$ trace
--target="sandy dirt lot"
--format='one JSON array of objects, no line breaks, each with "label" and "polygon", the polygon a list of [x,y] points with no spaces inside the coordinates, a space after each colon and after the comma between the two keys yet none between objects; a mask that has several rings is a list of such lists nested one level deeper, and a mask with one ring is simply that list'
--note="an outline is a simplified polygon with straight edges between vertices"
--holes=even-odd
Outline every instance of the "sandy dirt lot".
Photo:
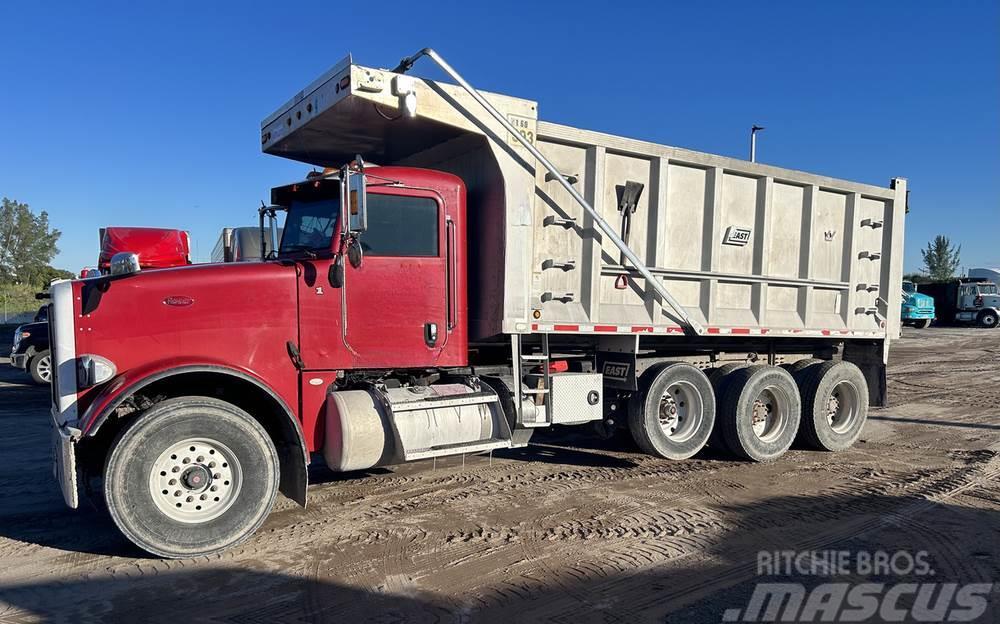
[{"label": "sandy dirt lot", "polygon": [[[773,465],[752,465],[708,452],[690,461],[672,462],[646,457],[623,441],[604,442],[570,429],[536,436],[530,448],[500,454],[432,461],[347,476],[313,467],[308,510],[282,499],[257,536],[238,548],[214,557],[180,561],[152,560],[126,542],[100,508],[65,509],[50,470],[48,390],[32,386],[3,360],[0,369],[0,622],[361,622],[722,622],[728,609],[744,609],[759,582],[799,582],[810,588],[832,580],[821,575],[758,575],[760,551],[924,552],[933,574],[849,571],[836,582],[992,583],[1000,577],[1000,330],[933,328],[907,331],[894,347],[890,371],[891,408],[874,410],[857,447],[840,455],[795,449]],[[994,588],[980,622],[1000,622],[1000,590]]]}]

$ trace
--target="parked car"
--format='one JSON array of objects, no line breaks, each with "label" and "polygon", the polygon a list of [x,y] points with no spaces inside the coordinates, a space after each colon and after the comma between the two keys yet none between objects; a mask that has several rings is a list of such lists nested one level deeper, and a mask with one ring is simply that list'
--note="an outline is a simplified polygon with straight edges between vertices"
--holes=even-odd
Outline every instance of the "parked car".
[{"label": "parked car", "polygon": [[[11,354],[11,363],[14,367],[24,370],[29,373],[33,381],[38,384],[48,384],[51,380],[51,361],[47,318],[41,321],[25,324],[17,327],[14,333]],[[36,317],[36,321],[41,312]]]},{"label": "parked car", "polygon": [[934,299],[927,295],[918,293],[916,285],[911,281],[902,281],[903,299],[901,311],[901,320],[904,325],[911,325],[921,329],[928,327],[935,318],[935,310]]}]

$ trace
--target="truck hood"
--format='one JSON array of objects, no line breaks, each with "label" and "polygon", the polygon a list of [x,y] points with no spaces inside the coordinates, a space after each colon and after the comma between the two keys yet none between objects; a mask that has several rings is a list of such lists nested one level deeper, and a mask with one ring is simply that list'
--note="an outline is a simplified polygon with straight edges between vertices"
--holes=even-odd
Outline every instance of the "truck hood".
[{"label": "truck hood", "polygon": [[934,302],[933,298],[927,295],[918,293],[912,293],[905,296],[904,301],[903,300],[904,305],[908,305],[916,307],[934,307]]},{"label": "truck hood", "polygon": [[175,366],[182,362],[197,365],[224,366],[256,375],[279,364],[293,370],[286,351],[286,341],[297,341],[296,276],[294,266],[273,262],[195,265],[144,272],[117,278],[101,277],[74,281],[74,331],[77,355],[98,355],[112,362],[119,375],[134,369]]}]

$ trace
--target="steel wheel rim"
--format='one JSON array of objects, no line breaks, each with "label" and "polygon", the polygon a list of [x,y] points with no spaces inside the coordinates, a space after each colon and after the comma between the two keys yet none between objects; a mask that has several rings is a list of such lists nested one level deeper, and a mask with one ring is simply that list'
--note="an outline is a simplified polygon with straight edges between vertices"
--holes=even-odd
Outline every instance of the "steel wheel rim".
[{"label": "steel wheel rim", "polygon": [[149,477],[150,494],[157,509],[173,520],[188,524],[204,523],[218,517],[230,508],[237,498],[242,486],[242,471],[237,457],[227,446],[215,440],[204,438],[189,438],[173,444],[159,455],[152,465]]},{"label": "steel wheel rim", "polygon": [[860,412],[858,388],[850,381],[844,380],[837,383],[832,390],[827,405],[827,421],[831,429],[838,434],[847,433],[854,425]]},{"label": "steel wheel rim", "polygon": [[51,357],[48,355],[40,357],[36,370],[39,376],[44,382],[51,382]]},{"label": "steel wheel rim", "polygon": [[658,423],[663,433],[670,441],[678,443],[684,442],[691,438],[701,427],[703,416],[703,400],[701,394],[694,385],[686,381],[678,381],[669,385],[660,399],[657,416]]},{"label": "steel wheel rim", "polygon": [[772,442],[781,436],[788,417],[789,408],[787,398],[780,388],[769,386],[760,391],[751,404],[751,429],[756,437],[765,442]]}]

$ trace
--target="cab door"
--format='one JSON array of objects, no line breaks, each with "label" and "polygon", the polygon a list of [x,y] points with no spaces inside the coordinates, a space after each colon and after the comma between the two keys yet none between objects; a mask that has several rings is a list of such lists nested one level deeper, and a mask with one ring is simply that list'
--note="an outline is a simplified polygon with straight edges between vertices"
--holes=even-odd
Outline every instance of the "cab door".
[{"label": "cab door", "polygon": [[452,223],[446,212],[445,202],[435,191],[400,187],[378,187],[368,186],[367,201],[367,229],[358,236],[364,258],[357,268],[345,261],[345,290],[344,341],[353,368],[414,368],[438,365],[449,344],[453,289],[449,284],[455,271],[449,265],[454,259],[450,249]]}]

